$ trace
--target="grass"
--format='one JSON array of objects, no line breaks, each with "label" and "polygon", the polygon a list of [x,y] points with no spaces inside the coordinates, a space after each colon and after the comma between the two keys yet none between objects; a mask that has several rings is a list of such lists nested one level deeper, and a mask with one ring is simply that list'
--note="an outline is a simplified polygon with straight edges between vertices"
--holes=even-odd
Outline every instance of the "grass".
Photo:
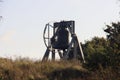
[{"label": "grass", "polygon": [[119,69],[117,70],[114,69],[110,67],[106,68],[105,69],[100,66],[100,68],[98,70],[94,71],[90,71],[82,67],[82,64],[78,63],[80,62],[74,61],[57,61],[51,62],[53,61],[44,62],[44,63],[40,61],[34,61],[26,58],[22,59],[17,59],[13,61],[14,60],[4,58],[0,58],[0,80],[120,80],[120,76],[119,78],[120,73]]}]

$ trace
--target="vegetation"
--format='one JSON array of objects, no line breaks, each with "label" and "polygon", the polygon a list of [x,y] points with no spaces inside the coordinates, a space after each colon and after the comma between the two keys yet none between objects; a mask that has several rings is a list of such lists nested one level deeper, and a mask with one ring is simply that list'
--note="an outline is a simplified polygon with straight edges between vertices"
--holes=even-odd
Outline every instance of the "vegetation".
[{"label": "vegetation", "polygon": [[[34,62],[28,59],[21,59],[14,61],[13,61],[9,59],[5,59],[1,58],[0,61],[1,62],[0,67],[0,80],[57,80],[55,79],[60,80],[65,80],[83,77],[86,73],[86,76],[88,72],[79,65],[82,65],[77,62],[68,62],[67,61],[61,62],[63,61],[59,62],[60,61],[52,62],[46,62],[44,63],[37,61]],[[80,76],[78,75],[83,74]]]},{"label": "vegetation", "polygon": [[120,66],[120,22],[114,23],[113,21],[112,25],[107,25],[107,28],[104,30],[107,34],[107,39],[109,42],[109,46],[107,50],[108,55],[107,55],[109,58],[109,63],[111,64],[108,64],[114,67],[115,66]]},{"label": "vegetation", "polygon": [[95,37],[90,41],[86,41],[85,45],[84,43],[83,45],[83,49],[85,56],[86,60],[86,64],[85,64],[87,68],[88,66],[88,68],[93,70],[94,68],[94,70],[99,68],[99,64],[100,65],[104,67],[106,67],[108,63],[107,54],[108,41],[106,39],[102,38]]},{"label": "vegetation", "polygon": [[13,61],[10,59],[8,59],[0,58],[0,80],[118,80],[120,79],[118,73],[118,71],[113,71],[115,70],[110,67],[107,67],[105,70],[101,65],[100,68],[98,70],[94,71],[90,71],[82,67],[82,66],[79,62],[75,61],[63,61],[49,62],[43,63],[39,61],[32,61],[28,59],[21,59]]}]

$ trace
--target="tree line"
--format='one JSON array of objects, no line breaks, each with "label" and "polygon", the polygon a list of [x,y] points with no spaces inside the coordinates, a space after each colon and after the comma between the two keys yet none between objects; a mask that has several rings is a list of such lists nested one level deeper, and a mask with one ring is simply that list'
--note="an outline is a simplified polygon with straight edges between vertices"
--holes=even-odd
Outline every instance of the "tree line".
[{"label": "tree line", "polygon": [[95,37],[91,39],[93,40],[86,41],[83,45],[82,43],[83,49],[83,51],[85,55],[86,61],[85,67],[86,66],[90,69],[96,69],[100,67],[98,66],[101,66],[105,68],[107,68],[109,66],[113,67],[114,69],[118,69],[120,65],[120,22],[112,22],[112,24],[110,25],[106,25],[106,29],[104,29],[104,31],[106,34],[106,38]]}]

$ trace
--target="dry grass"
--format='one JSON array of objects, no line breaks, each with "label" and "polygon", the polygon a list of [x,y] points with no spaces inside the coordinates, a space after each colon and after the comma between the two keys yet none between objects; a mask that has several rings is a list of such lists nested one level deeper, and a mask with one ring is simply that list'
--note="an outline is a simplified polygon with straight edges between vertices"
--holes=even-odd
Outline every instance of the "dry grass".
[{"label": "dry grass", "polygon": [[120,72],[119,71],[115,71],[115,70],[109,67],[110,68],[103,69],[102,66],[99,70],[95,71],[89,71],[83,68],[81,64],[79,62],[75,61],[60,61],[52,62],[50,61],[42,63],[41,61],[33,61],[29,59],[25,58],[27,59],[18,59],[14,61],[10,59],[0,58],[0,80],[120,80],[119,76]]}]

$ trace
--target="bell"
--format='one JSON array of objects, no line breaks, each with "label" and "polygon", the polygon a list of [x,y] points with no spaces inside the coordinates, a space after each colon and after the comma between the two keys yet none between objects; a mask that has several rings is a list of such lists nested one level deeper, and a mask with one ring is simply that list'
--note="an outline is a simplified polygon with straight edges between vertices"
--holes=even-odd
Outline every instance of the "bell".
[{"label": "bell", "polygon": [[64,27],[61,27],[59,31],[58,32],[57,36],[55,37],[57,37],[56,39],[55,46],[54,44],[53,48],[58,49],[67,49],[69,44],[69,34],[68,30]]}]

